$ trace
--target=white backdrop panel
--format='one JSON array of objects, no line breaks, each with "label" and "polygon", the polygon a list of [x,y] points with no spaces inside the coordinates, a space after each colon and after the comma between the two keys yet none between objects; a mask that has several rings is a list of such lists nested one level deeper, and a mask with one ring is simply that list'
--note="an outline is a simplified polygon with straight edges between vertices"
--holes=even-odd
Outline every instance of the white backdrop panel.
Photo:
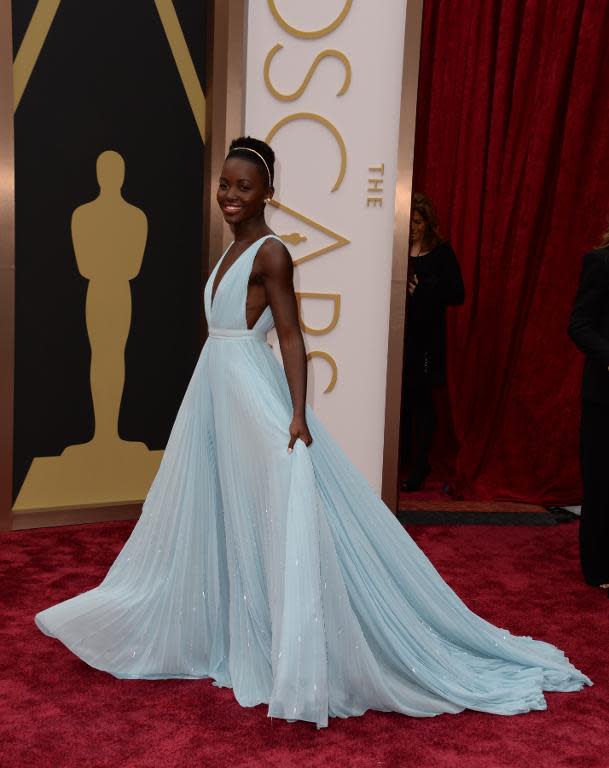
[{"label": "white backdrop panel", "polygon": [[[306,350],[314,355],[309,365],[309,402],[334,437],[378,492],[381,486],[389,309],[397,154],[406,0],[357,0],[351,4],[342,0],[250,0],[247,38],[246,133],[264,139],[274,131],[271,143],[277,155],[276,198],[282,207],[268,211],[270,224],[279,235],[292,234],[307,238],[289,246],[296,263],[296,291],[329,296],[301,299],[301,318],[310,329],[325,329],[338,317],[333,329],[321,334],[305,333]],[[334,369],[337,375],[335,387],[326,393]],[[335,28],[325,34],[314,33],[333,24]],[[314,71],[304,90],[301,86],[310,70]],[[315,252],[332,245],[337,246],[315,257]],[[313,69],[317,56],[325,54]]]}]

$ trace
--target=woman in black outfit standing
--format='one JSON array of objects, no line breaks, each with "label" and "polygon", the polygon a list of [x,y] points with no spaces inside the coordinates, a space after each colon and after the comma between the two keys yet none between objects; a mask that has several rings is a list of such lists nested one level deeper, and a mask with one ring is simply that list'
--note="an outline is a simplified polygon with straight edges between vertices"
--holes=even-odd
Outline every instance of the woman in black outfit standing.
[{"label": "woman in black outfit standing", "polygon": [[451,244],[440,236],[436,214],[432,202],[424,194],[414,194],[411,220],[411,241],[408,276],[408,294],[404,381],[404,418],[403,445],[407,451],[411,445],[413,432],[416,442],[416,451],[411,462],[409,477],[401,484],[404,491],[418,491],[430,469],[428,458],[436,425],[436,416],[433,398],[433,388],[444,385],[446,378],[445,354],[446,350],[445,310],[447,305],[464,303],[464,289],[460,268]]},{"label": "woman in black outfit standing", "polygon": [[583,494],[580,528],[580,555],[584,579],[589,584],[609,591],[609,230],[605,233],[600,248],[585,254],[579,288],[575,300],[568,329],[570,337],[586,356],[583,376],[580,448]]}]

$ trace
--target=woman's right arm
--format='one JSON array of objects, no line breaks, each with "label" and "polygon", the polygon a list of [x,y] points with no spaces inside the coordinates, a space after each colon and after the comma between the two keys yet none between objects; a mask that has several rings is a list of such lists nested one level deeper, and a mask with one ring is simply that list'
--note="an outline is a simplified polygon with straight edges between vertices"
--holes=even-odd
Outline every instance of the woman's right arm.
[{"label": "woman's right arm", "polygon": [[600,334],[598,328],[599,319],[603,310],[609,302],[609,268],[607,264],[607,254],[603,251],[594,251],[586,254],[584,261],[578,290],[575,299],[568,327],[568,334],[580,350],[591,359],[605,368],[609,368],[609,341]]}]

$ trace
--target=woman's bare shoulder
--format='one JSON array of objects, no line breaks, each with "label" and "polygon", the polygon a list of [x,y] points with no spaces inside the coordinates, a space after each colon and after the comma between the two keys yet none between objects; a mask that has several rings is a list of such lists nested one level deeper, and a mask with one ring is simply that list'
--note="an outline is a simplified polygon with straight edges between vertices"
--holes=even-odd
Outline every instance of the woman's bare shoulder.
[{"label": "woman's bare shoulder", "polygon": [[257,258],[259,268],[266,275],[275,275],[279,276],[287,274],[291,275],[293,271],[293,264],[291,256],[287,248],[281,240],[274,236],[267,239],[262,245],[259,250]]}]

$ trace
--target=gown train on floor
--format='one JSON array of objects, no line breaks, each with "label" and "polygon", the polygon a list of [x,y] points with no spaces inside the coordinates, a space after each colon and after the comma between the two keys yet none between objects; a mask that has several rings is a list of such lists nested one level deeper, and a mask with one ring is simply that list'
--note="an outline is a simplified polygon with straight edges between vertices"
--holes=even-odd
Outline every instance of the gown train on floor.
[{"label": "gown train on floor", "polygon": [[38,628],[59,640],[91,666],[122,678],[212,678],[218,686],[230,686],[243,707],[267,703],[269,716],[327,725],[329,716],[348,717],[373,709],[423,717],[469,709],[508,715],[546,707],[543,691],[574,691],[591,682],[555,646],[497,628],[469,611],[309,410],[306,417],[315,442],[308,449],[298,440],[292,454],[286,452],[292,408],[285,374],[265,339],[274,322],[268,307],[251,331],[246,328],[245,308],[249,275],[262,238],[250,246],[226,272],[212,301],[211,292],[218,265],[207,282],[204,299],[210,332],[178,413],[160,467],[131,536],[99,586],[36,615]]}]

